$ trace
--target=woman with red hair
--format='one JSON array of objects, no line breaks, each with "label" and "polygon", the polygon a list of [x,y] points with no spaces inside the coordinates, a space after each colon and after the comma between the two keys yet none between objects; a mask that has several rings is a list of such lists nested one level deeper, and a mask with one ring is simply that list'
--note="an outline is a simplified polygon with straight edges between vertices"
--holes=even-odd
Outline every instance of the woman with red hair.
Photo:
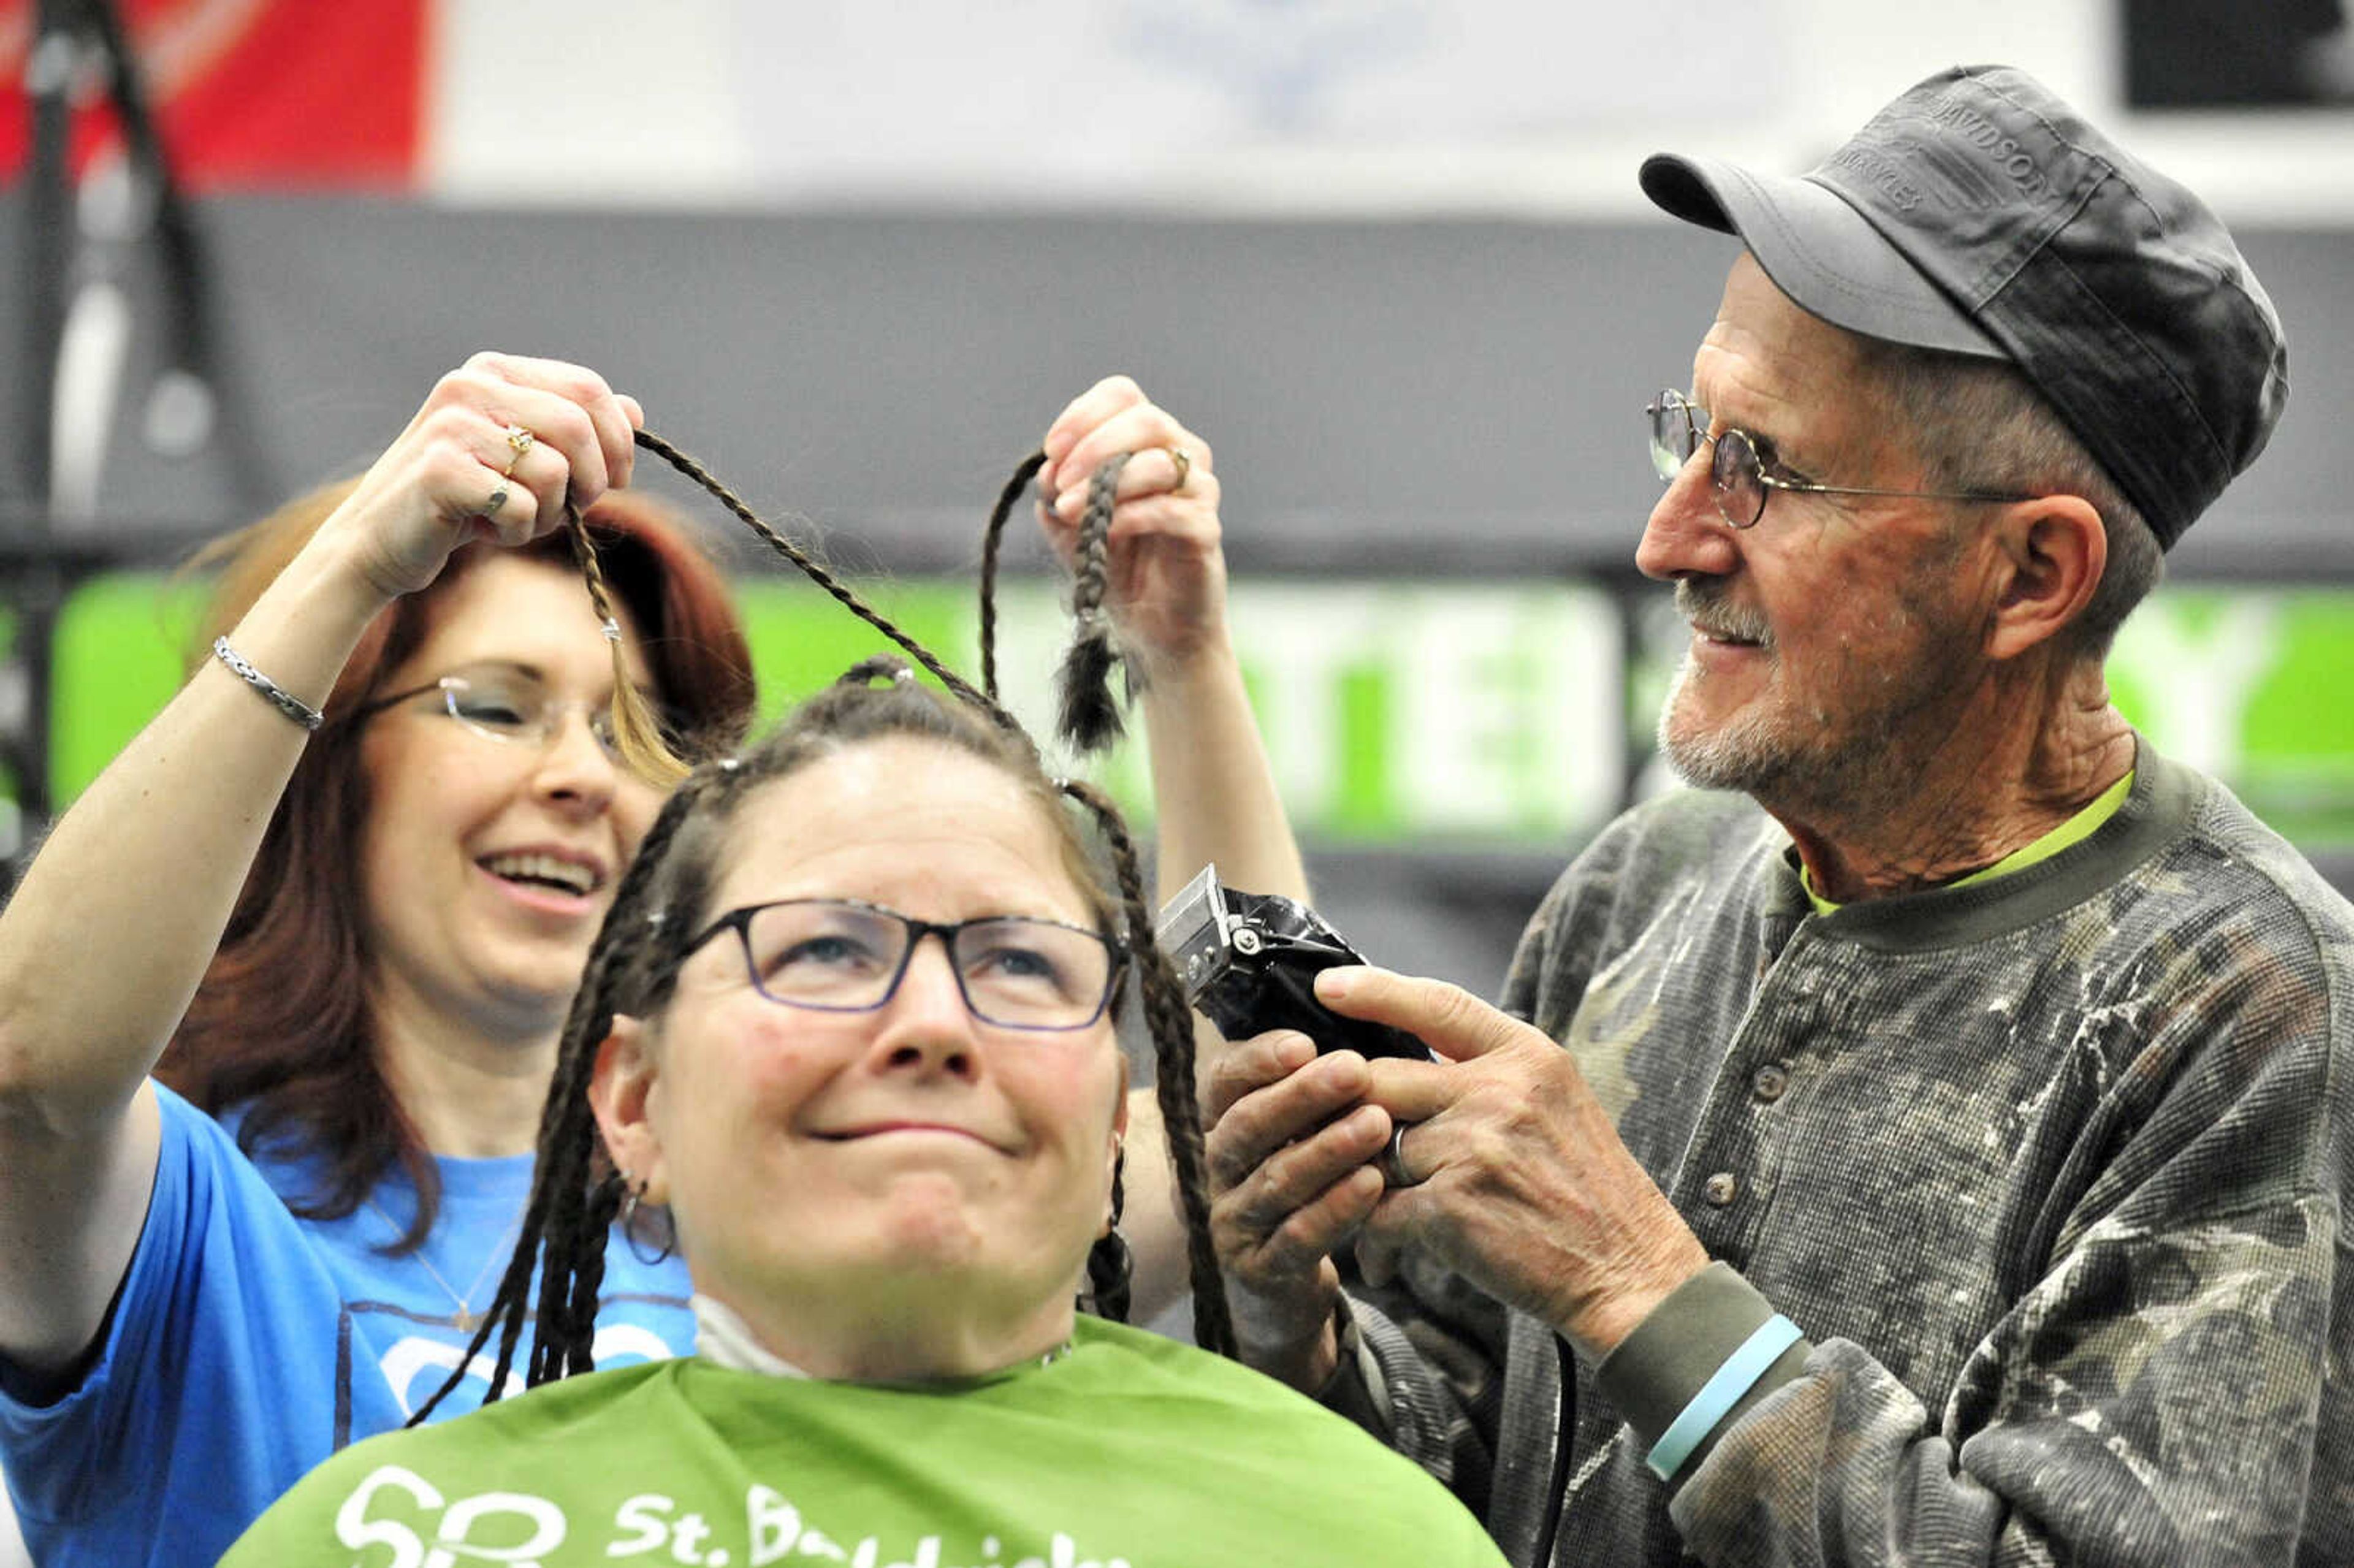
[{"label": "woman with red hair", "polygon": [[[523,1223],[542,1099],[583,959],[663,788],[625,762],[616,729],[617,673],[682,745],[733,742],[752,707],[748,649],[716,569],[655,503],[627,493],[641,410],[578,366],[483,354],[443,379],[403,433],[363,477],[315,492],[228,543],[209,646],[187,685],[58,823],[0,921],[0,1452],[28,1545],[45,1566],[206,1563],[310,1467],[355,1438],[398,1425],[456,1367]],[[676,1262],[639,1255],[614,1232],[596,1355],[618,1362],[685,1351],[694,1330]],[[606,594],[594,609],[565,529],[567,504],[582,511]],[[479,1377],[436,1413],[480,1404]]]}]

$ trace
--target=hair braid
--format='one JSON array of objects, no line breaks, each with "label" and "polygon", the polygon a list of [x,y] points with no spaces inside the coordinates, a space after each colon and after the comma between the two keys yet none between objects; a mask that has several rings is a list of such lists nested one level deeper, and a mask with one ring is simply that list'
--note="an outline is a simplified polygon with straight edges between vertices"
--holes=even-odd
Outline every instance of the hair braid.
[{"label": "hair braid", "polygon": [[564,1304],[564,1331],[557,1340],[566,1360],[555,1375],[594,1371],[593,1343],[596,1316],[607,1258],[606,1240],[621,1210],[626,1182],[620,1171],[610,1171],[589,1187],[574,1235],[579,1239],[572,1260],[570,1287]]},{"label": "hair braid", "polygon": [[996,609],[995,597],[1000,544],[1014,503],[1042,469],[1046,460],[1042,450],[1024,458],[1002,490],[984,529],[980,574],[980,639],[983,692],[992,700],[999,697],[995,652]]},{"label": "hair braid", "polygon": [[[608,1234],[620,1194],[594,1174],[600,1144],[587,1095],[599,1047],[609,1032],[622,974],[637,958],[636,946],[651,938],[658,946],[682,939],[654,920],[649,896],[671,846],[719,773],[716,768],[699,771],[673,795],[641,844],[598,937],[596,958],[567,1022],[540,1154],[545,1199],[538,1198],[544,1245],[535,1344],[525,1375],[528,1386],[589,1369],[596,1285],[601,1282]],[[517,1297],[512,1309],[520,1319],[529,1281],[527,1269],[516,1282]],[[585,1299],[578,1286],[583,1276],[593,1277]]]},{"label": "hair braid", "polygon": [[[549,1198],[545,1213],[545,1241],[535,1314],[537,1327],[525,1383],[530,1386],[564,1375],[573,1363],[578,1335],[570,1319],[571,1282],[580,1264],[574,1245],[582,1231],[587,1170],[592,1158],[583,1137],[566,1137],[563,1147],[548,1151]],[[590,1119],[586,1106],[567,1111],[567,1121],[574,1126],[584,1126]]]},{"label": "hair braid", "polygon": [[1080,780],[1064,780],[1061,789],[1090,810],[1110,845],[1122,901],[1129,951],[1138,971],[1141,1009],[1156,1055],[1156,1090],[1183,1218],[1194,1306],[1196,1343],[1230,1358],[1237,1354],[1234,1330],[1210,1230],[1205,1149],[1196,1086],[1192,1015],[1180,984],[1157,942],[1142,891],[1143,884],[1135,846],[1115,805],[1095,787]]},{"label": "hair braid", "polygon": [[594,609],[607,637],[612,667],[614,739],[621,761],[636,774],[666,789],[683,780],[689,768],[674,753],[646,697],[631,677],[624,659],[620,625],[607,581],[582,514],[567,501],[565,505],[566,527]]},{"label": "hair braid", "polygon": [[1088,1283],[1083,1304],[1091,1303],[1094,1315],[1122,1322],[1129,1321],[1132,1295],[1133,1254],[1117,1227],[1124,1211],[1124,1175],[1125,1148],[1115,1156],[1110,1195],[1110,1227],[1091,1245],[1086,1263]]},{"label": "hair braid", "polygon": [[585,984],[566,1026],[559,1073],[566,1104],[550,1107],[548,1144],[543,1150],[550,1192],[546,1213],[546,1244],[534,1351],[525,1380],[530,1386],[590,1369],[597,1288],[601,1285],[608,1237],[620,1203],[619,1173],[596,1174],[601,1146],[588,1096],[599,1045],[609,1033],[625,974],[644,963],[643,943],[663,954],[686,939],[652,907],[653,892],[672,846],[706,797],[730,779],[729,764],[722,762],[699,770],[671,797],[639,848],[597,940],[601,960],[592,965],[592,984]]},{"label": "hair braid", "polygon": [[[560,1054],[543,1116],[535,1154],[534,1181],[518,1230],[517,1239],[493,1300],[458,1362],[442,1383],[407,1421],[408,1426],[420,1425],[463,1380],[470,1367],[495,1331],[500,1344],[483,1404],[497,1402],[513,1367],[523,1328],[530,1316],[527,1290],[548,1228],[548,1213],[563,1171],[578,1162],[567,1158],[567,1150],[578,1139],[570,1125],[578,1115],[569,1108],[578,1102],[585,1112],[585,1088],[567,1056]],[[586,996],[600,979],[593,970],[585,978],[581,994]],[[535,1336],[534,1364],[546,1330]]]},{"label": "hair braid", "polygon": [[636,444],[659,456],[706,492],[811,580],[850,611],[903,649],[947,688],[996,717],[1001,724],[1013,723],[1002,708],[942,663],[924,647],[872,608],[813,558],[756,514],[696,461],[656,433],[641,429],[633,433]]},{"label": "hair braid", "polygon": [[1087,501],[1078,530],[1074,567],[1073,609],[1076,623],[1074,640],[1057,675],[1060,701],[1057,729],[1062,737],[1082,754],[1101,750],[1121,736],[1123,726],[1119,707],[1108,689],[1108,675],[1120,658],[1114,645],[1110,614],[1104,606],[1108,573],[1107,537],[1117,499],[1119,479],[1131,454],[1116,453],[1100,465],[1090,478]]}]

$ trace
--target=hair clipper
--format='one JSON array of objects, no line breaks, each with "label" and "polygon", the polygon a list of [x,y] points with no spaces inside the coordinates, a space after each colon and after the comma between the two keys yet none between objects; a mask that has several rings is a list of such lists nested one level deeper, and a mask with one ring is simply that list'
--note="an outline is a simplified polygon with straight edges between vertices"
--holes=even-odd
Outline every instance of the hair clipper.
[{"label": "hair clipper", "polygon": [[1315,998],[1313,978],[1323,969],[1367,961],[1310,908],[1281,895],[1251,894],[1224,886],[1213,863],[1204,869],[1161,910],[1157,922],[1157,940],[1172,963],[1191,1004],[1232,1041],[1281,1028],[1301,1031],[1323,1052],[1348,1048],[1367,1055],[1431,1060],[1433,1055],[1417,1038],[1396,1028],[1336,1014]]}]

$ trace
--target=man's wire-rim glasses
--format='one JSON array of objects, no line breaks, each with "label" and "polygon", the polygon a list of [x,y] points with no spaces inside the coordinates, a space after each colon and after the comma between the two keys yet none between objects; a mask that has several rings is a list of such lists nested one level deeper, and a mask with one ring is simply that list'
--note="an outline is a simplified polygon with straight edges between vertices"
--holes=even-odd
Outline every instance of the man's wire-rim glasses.
[{"label": "man's wire-rim glasses", "polygon": [[1097,931],[1037,916],[1000,916],[944,924],[921,920],[857,899],[793,899],[741,906],[717,918],[690,940],[676,960],[680,963],[726,930],[736,933],[753,988],[771,1002],[820,1012],[861,1012],[879,1011],[894,998],[922,939],[939,937],[967,1010],[981,1022],[1017,1030],[1062,1032],[1087,1028],[1103,1015],[1121,969],[1119,948]]},{"label": "man's wire-rim glasses", "polygon": [[1978,491],[1932,491],[1833,485],[1790,479],[1766,471],[1773,451],[1769,443],[1734,428],[1711,437],[1707,410],[1678,392],[1663,389],[1647,408],[1653,468],[1663,483],[1672,483],[1703,441],[1713,444],[1710,474],[1719,512],[1732,528],[1746,529],[1760,520],[1771,491],[1944,500],[2003,503],[2040,499],[2031,493]]}]

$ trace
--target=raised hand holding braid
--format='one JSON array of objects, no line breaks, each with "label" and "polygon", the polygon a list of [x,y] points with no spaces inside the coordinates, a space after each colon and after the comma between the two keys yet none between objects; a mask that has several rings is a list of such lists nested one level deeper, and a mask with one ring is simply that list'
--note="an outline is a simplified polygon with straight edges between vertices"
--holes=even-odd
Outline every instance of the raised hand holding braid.
[{"label": "raised hand holding braid", "polygon": [[633,461],[632,432],[643,420],[636,400],[614,393],[599,374],[575,364],[484,352],[442,377],[406,428],[367,471],[352,495],[321,530],[320,547],[344,552],[376,594],[388,600],[432,582],[454,549],[479,538],[511,546],[525,544],[563,524],[567,502],[584,509],[609,489],[628,483]]},{"label": "raised hand holding braid", "polygon": [[1040,520],[1049,542],[1067,566],[1073,563],[1091,477],[1116,455],[1132,454],[1120,473],[1107,545],[1106,606],[1119,630],[1120,643],[1148,680],[1204,652],[1225,648],[1225,575],[1218,509],[1221,493],[1210,447],[1123,375],[1106,378],[1072,401],[1052,424],[1043,442],[1046,461],[1039,475]]}]

